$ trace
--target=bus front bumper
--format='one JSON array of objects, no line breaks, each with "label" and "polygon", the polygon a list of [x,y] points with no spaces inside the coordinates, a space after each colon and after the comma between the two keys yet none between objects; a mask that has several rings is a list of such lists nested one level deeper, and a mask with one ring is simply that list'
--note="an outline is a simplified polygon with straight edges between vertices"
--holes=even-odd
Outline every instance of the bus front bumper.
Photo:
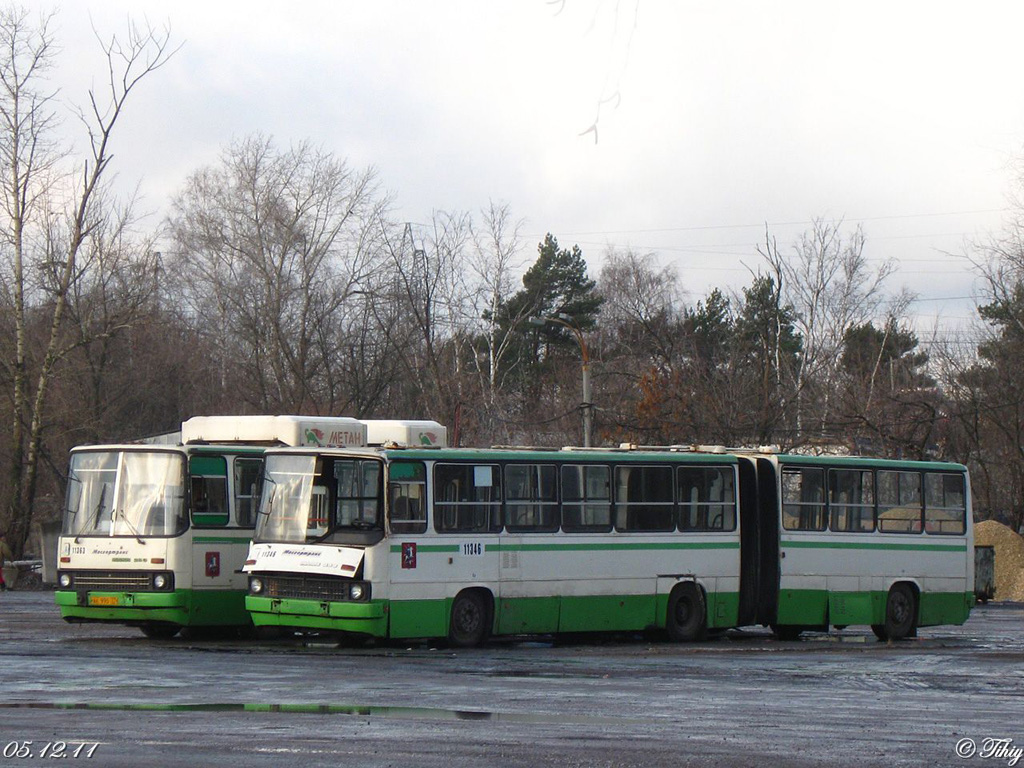
[{"label": "bus front bumper", "polygon": [[170,622],[184,625],[188,623],[190,611],[189,594],[182,589],[171,592],[144,592],[76,591],[57,590],[55,594],[55,602],[59,608],[62,616],[67,621],[104,621],[128,623],[137,622]]},{"label": "bus front bumper", "polygon": [[387,605],[384,601],[358,602],[338,602],[288,598],[275,598],[247,595],[245,600],[246,607],[255,626],[276,626],[302,629],[334,631],[382,637],[387,635]]}]

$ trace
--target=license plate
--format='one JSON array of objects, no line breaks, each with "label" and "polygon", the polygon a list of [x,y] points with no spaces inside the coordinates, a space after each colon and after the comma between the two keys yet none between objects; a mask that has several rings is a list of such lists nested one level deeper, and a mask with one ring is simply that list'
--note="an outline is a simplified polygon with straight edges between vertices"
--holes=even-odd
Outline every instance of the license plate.
[{"label": "license plate", "polygon": [[88,604],[98,606],[114,606],[118,605],[118,598],[115,596],[90,596]]}]

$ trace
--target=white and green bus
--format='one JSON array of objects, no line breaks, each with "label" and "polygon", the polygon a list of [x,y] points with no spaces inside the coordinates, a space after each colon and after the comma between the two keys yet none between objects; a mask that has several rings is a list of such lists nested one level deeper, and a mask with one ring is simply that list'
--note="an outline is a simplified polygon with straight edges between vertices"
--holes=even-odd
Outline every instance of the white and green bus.
[{"label": "white and green bus", "polygon": [[961,465],[674,449],[420,449],[400,448],[358,450],[276,449],[268,452],[259,519],[245,568],[250,580],[246,605],[256,625],[387,638],[445,637],[456,646],[478,645],[491,635],[663,629],[674,640],[696,640],[710,631],[756,624],[772,626],[781,637],[794,637],[804,630],[856,624],[872,626],[879,637],[897,639],[912,635],[918,626],[963,623],[971,607],[973,569],[969,484],[966,469]]},{"label": "white and green bus", "polygon": [[139,626],[148,637],[171,637],[184,627],[252,627],[244,606],[245,578],[240,572],[252,534],[263,474],[263,452],[271,445],[366,445],[366,426],[354,419],[289,416],[227,416],[189,418],[170,444],[146,443],[80,446],[72,450],[61,536],[58,545],[58,583],[54,599],[67,622],[107,622]]},{"label": "white and green bus", "polygon": [[783,637],[795,637],[801,630],[869,624],[880,639],[901,639],[915,634],[917,627],[964,623],[974,602],[973,535],[969,477],[966,468],[959,464],[790,455],[741,457],[743,475],[756,477],[759,501],[758,534],[761,542],[758,622],[773,626]]}]

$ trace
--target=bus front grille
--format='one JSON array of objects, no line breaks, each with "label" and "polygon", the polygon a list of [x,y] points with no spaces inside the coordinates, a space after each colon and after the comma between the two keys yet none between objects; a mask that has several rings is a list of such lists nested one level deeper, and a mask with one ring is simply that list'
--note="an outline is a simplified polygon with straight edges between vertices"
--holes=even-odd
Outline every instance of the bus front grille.
[{"label": "bus front grille", "polygon": [[311,599],[321,601],[339,601],[348,599],[350,579],[309,575],[288,575],[274,574],[262,577],[265,586],[264,591],[265,596],[277,598]]},{"label": "bus front grille", "polygon": [[152,573],[143,571],[114,571],[110,572],[94,571],[78,571],[73,573],[73,580],[74,588],[78,590],[119,591],[153,591]]}]

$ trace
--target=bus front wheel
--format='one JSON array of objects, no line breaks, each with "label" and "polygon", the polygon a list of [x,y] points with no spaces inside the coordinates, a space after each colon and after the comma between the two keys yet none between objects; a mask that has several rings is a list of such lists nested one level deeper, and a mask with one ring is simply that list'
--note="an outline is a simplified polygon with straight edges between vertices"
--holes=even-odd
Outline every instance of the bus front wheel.
[{"label": "bus front wheel", "polygon": [[689,582],[677,586],[671,593],[668,604],[666,622],[666,628],[670,638],[677,642],[689,642],[703,639],[707,632],[706,606],[702,590],[696,583]]},{"label": "bus front wheel", "polygon": [[872,625],[873,632],[881,640],[901,640],[916,634],[917,602],[914,591],[908,584],[900,583],[892,586],[887,597],[885,613],[885,622],[881,625]]},{"label": "bus front wheel", "polygon": [[479,591],[464,591],[457,595],[452,605],[448,640],[453,646],[466,648],[478,646],[484,642],[489,634],[489,613],[487,601]]}]

